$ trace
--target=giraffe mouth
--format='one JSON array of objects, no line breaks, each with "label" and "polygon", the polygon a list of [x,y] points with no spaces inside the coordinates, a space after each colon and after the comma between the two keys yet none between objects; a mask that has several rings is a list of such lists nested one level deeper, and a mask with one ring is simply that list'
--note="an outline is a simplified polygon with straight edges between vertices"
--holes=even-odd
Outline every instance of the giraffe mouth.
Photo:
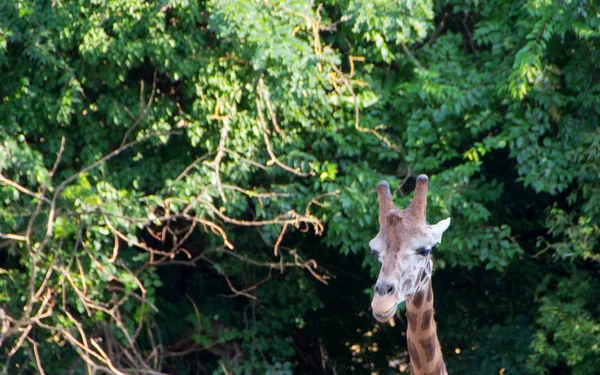
[{"label": "giraffe mouth", "polygon": [[380,321],[386,321],[390,319],[387,319],[393,315],[396,312],[397,304],[396,302],[388,311],[381,313],[374,311],[373,312],[374,318]]},{"label": "giraffe mouth", "polygon": [[389,322],[393,318],[399,303],[405,300],[402,296],[397,294],[382,296],[375,294],[371,303],[371,311],[373,312],[373,316],[378,322],[382,323]]},{"label": "giraffe mouth", "polygon": [[371,305],[373,316],[376,320],[382,323],[390,321],[393,317],[397,309],[398,304],[404,300],[403,298],[396,294],[397,295],[390,295],[384,296],[374,295]]}]

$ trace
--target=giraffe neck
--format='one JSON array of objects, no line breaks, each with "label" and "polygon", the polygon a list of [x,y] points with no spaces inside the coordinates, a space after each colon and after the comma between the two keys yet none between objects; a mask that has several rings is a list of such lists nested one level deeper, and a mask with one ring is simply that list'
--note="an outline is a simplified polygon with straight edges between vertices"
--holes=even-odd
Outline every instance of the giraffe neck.
[{"label": "giraffe neck", "polygon": [[412,375],[447,375],[437,334],[436,324],[434,319],[433,298],[433,292],[430,280],[426,287],[422,289],[408,300],[406,302],[408,326],[407,331],[407,344],[410,358]]}]

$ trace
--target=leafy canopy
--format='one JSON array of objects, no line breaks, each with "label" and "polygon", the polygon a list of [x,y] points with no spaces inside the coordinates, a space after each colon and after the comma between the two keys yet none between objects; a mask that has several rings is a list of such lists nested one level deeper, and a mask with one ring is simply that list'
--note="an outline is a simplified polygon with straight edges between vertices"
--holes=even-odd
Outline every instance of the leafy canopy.
[{"label": "leafy canopy", "polygon": [[438,327],[448,369],[453,373],[593,373],[600,365],[599,253],[600,223],[599,41],[600,25],[595,1],[462,2],[325,0],[321,3],[296,0],[266,1],[54,1],[49,3],[21,0],[0,4],[0,66],[3,71],[0,176],[0,353],[5,373],[236,373],[393,373],[408,370],[403,321],[392,327],[376,326],[368,310],[370,289],[378,266],[365,247],[378,228],[374,186],[383,178],[392,184],[397,205],[408,205],[416,174],[430,175],[429,220],[452,216],[452,227],[435,251],[437,272],[434,278]]}]

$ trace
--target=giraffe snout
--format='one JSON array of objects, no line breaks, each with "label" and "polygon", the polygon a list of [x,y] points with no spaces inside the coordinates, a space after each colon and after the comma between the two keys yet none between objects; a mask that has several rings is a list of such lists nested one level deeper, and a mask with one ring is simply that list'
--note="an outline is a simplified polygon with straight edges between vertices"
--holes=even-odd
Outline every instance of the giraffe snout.
[{"label": "giraffe snout", "polygon": [[378,281],[375,287],[375,294],[379,295],[380,296],[386,296],[391,295],[395,293],[395,288],[393,284],[383,280],[382,281]]}]

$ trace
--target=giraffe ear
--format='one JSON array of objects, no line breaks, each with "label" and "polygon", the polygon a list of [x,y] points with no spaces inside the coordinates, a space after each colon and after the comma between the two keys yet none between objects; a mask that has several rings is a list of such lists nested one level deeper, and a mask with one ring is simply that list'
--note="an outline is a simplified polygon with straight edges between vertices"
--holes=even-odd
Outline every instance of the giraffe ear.
[{"label": "giraffe ear", "polygon": [[431,226],[431,233],[433,236],[436,243],[441,243],[442,236],[445,230],[449,227],[451,220],[451,218],[447,218],[443,220],[442,220],[436,224]]}]

